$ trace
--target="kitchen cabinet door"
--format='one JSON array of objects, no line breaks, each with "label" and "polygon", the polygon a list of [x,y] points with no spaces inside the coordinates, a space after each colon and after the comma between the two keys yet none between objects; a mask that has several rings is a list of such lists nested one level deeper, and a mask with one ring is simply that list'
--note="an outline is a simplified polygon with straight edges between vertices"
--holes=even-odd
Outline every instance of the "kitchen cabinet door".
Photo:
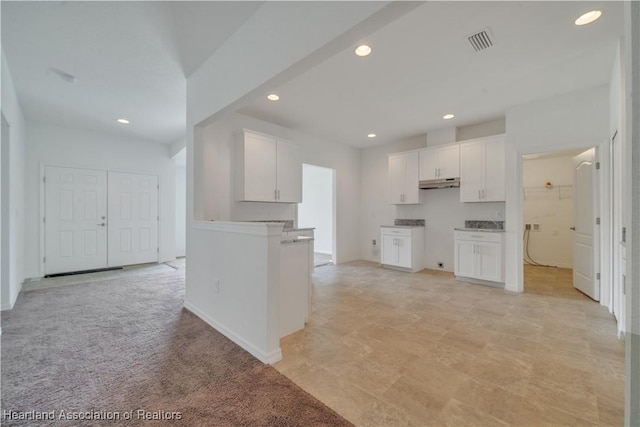
[{"label": "kitchen cabinet door", "polygon": [[389,170],[390,200],[391,204],[415,204],[419,203],[419,156],[418,152],[410,152],[408,153],[399,154],[389,156],[388,164]]},{"label": "kitchen cabinet door", "polygon": [[486,202],[495,201],[505,201],[505,145],[504,136],[488,139],[484,143],[484,191],[482,201]]},{"label": "kitchen cabinet door", "polygon": [[476,202],[481,201],[481,196],[483,188],[483,171],[484,167],[483,154],[483,145],[482,141],[460,144],[460,177],[461,181],[460,188],[460,196],[461,202]]},{"label": "kitchen cabinet door", "polygon": [[404,194],[405,180],[405,161],[403,155],[389,156],[389,172],[390,194],[390,204],[402,204]]},{"label": "kitchen cabinet door", "polygon": [[276,139],[264,135],[245,132],[244,137],[244,194],[242,200],[270,202],[276,201]]},{"label": "kitchen cabinet door", "polygon": [[405,185],[403,203],[406,204],[415,204],[419,203],[419,152],[412,152],[405,155]]},{"label": "kitchen cabinet door", "polygon": [[460,146],[456,144],[451,146],[443,147],[438,150],[438,178],[440,179],[455,178],[460,177]]},{"label": "kitchen cabinet door", "polygon": [[412,244],[411,237],[396,237],[395,240],[397,252],[397,261],[396,265],[400,267],[411,268],[412,256],[412,250],[411,246]]},{"label": "kitchen cabinet door", "polygon": [[500,243],[490,242],[479,242],[475,244],[476,246],[476,262],[477,272],[476,277],[480,279],[485,280],[500,282],[501,278],[502,265],[501,260],[501,247]]},{"label": "kitchen cabinet door", "polygon": [[396,237],[388,235],[382,235],[382,240],[381,263],[389,265],[396,265],[397,261],[397,251],[395,242]]},{"label": "kitchen cabinet door", "polygon": [[300,152],[298,146],[283,140],[277,140],[276,182],[277,186],[277,202],[298,203],[302,202],[302,166]]},{"label": "kitchen cabinet door", "polygon": [[476,244],[474,241],[462,240],[455,240],[455,263],[454,272],[456,276],[474,277],[476,270],[475,266],[476,262],[476,256],[475,252]]},{"label": "kitchen cabinet door", "polygon": [[424,149],[419,152],[419,181],[428,180],[432,180],[437,179],[438,167],[439,163],[438,158],[438,149],[428,148],[430,149]]}]

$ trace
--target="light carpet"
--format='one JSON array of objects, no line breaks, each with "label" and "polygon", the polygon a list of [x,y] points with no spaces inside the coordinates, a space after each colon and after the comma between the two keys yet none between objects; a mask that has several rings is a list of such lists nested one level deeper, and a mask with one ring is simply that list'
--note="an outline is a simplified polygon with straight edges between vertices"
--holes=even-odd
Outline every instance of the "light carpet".
[{"label": "light carpet", "polygon": [[[5,414],[2,425],[144,425],[229,426],[345,426],[351,424],[271,367],[263,364],[191,313],[183,308],[184,286],[184,269],[168,273],[140,275],[22,293],[13,310],[2,312],[1,373],[1,408],[18,416],[28,411],[54,413],[57,419],[62,413],[96,411],[88,415],[105,417],[117,415],[121,418],[115,421],[77,420],[10,420]],[[143,417],[163,417],[171,420],[148,420]]]}]

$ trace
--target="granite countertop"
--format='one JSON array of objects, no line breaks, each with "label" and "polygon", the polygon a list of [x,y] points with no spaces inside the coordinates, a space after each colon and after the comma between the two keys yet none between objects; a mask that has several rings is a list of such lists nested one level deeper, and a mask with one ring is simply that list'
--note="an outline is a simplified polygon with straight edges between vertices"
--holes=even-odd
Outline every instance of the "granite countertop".
[{"label": "granite countertop", "polygon": [[316,240],[312,237],[306,236],[298,236],[295,238],[291,239],[287,239],[281,240],[281,244],[285,244],[302,242],[306,242]]},{"label": "granite countertop", "polygon": [[460,231],[483,232],[496,232],[500,233],[505,231],[504,228],[504,221],[480,220],[465,220],[465,226],[463,227],[455,228],[455,230]]},{"label": "granite countertop", "polygon": [[481,232],[502,233],[506,232],[505,231],[504,229],[498,229],[478,228],[458,227],[453,230],[460,231]]}]

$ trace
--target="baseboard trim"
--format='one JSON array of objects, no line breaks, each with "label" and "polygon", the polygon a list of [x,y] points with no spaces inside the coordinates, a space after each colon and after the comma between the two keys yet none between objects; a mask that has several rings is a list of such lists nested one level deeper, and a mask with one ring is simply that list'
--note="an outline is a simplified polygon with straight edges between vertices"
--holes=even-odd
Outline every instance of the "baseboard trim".
[{"label": "baseboard trim", "polygon": [[202,311],[186,300],[183,306],[204,321],[209,325],[254,356],[263,363],[268,364],[276,363],[282,359],[282,353],[280,348],[274,351],[266,353],[255,346],[207,315]]},{"label": "baseboard trim", "polygon": [[18,290],[15,295],[15,297],[8,303],[10,304],[3,303],[0,307],[0,311],[10,310],[14,307],[19,295],[22,291],[22,289],[23,283],[20,283]]},{"label": "baseboard trim", "polygon": [[479,279],[467,277],[465,276],[457,276],[456,274],[455,278],[459,281],[465,282],[482,285],[492,287],[498,288],[505,289],[505,284],[502,282],[496,282]]}]

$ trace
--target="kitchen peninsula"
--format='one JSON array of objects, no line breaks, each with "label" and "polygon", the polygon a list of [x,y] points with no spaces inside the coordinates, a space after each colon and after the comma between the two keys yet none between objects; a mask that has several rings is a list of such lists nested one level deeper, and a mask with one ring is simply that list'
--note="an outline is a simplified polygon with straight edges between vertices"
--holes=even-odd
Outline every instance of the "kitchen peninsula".
[{"label": "kitchen peninsula", "polygon": [[[188,280],[201,285],[186,288],[185,307],[264,363],[273,364],[282,358],[279,342],[281,336],[294,332],[302,328],[309,314],[310,276],[312,265],[307,256],[290,257],[290,254],[313,254],[313,237],[308,230],[288,230],[283,232],[283,222],[251,222],[195,221],[191,224],[197,232],[193,233],[192,244],[195,249],[187,262],[194,262],[208,267],[196,271]],[[293,243],[296,250],[288,250]]]}]

